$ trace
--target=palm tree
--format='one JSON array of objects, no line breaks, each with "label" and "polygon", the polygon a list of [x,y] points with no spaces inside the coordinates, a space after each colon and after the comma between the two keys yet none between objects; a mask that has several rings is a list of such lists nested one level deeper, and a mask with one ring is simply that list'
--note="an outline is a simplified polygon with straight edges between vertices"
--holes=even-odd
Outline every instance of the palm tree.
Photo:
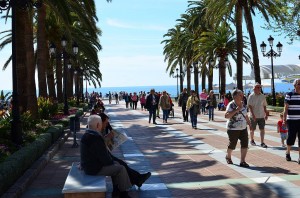
[{"label": "palm tree", "polygon": [[[231,68],[231,63],[226,64],[226,61],[228,61],[227,55],[231,56],[236,62],[237,58],[237,47],[236,49],[237,41],[235,37],[234,38],[234,33],[232,29],[226,23],[222,23],[219,27],[214,30],[214,32],[205,32],[205,37],[201,37],[198,41],[195,41],[199,44],[200,54],[197,55],[204,57],[204,63],[209,62],[212,57],[215,63],[218,58],[219,60],[217,67],[219,69],[220,81],[221,79],[220,86],[220,93],[225,93],[226,89],[226,67],[228,70],[231,77],[232,73]],[[243,57],[244,61],[249,61],[250,57],[247,53],[243,52]],[[247,48],[247,46],[243,44],[242,48]],[[211,75],[211,66],[209,69]],[[244,42],[244,40],[243,43],[248,44]]]}]

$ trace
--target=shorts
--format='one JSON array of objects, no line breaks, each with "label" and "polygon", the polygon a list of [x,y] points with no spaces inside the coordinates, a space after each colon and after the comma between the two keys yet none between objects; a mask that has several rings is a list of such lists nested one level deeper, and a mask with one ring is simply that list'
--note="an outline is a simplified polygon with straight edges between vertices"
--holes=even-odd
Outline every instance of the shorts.
[{"label": "shorts", "polygon": [[297,136],[298,138],[298,145],[300,148],[300,120],[288,120],[287,122],[288,132],[287,145],[292,146],[290,145],[294,145],[296,138]]},{"label": "shorts", "polygon": [[260,130],[263,130],[265,126],[265,119],[263,118],[256,118],[255,122],[254,120],[251,116],[250,118],[251,124],[253,130],[256,130],[256,125],[258,125]]},{"label": "shorts", "polygon": [[282,140],[286,140],[287,138],[287,133],[280,133],[281,138]]},{"label": "shorts", "polygon": [[238,140],[240,140],[241,148],[248,148],[248,143],[249,141],[247,127],[246,129],[240,130],[227,130],[228,138],[229,136],[229,141],[228,148],[232,150],[235,150],[237,143]]}]

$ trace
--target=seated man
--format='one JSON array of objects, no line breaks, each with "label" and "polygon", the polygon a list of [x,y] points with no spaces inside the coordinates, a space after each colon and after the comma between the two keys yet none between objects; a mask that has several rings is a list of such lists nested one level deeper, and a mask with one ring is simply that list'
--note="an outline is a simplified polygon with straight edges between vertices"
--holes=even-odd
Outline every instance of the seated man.
[{"label": "seated man", "polygon": [[[80,146],[81,160],[81,167],[87,175],[96,175],[111,176],[114,188],[113,196],[117,194],[121,197],[129,197],[127,190],[132,186],[128,171],[127,167],[123,165],[110,153],[105,144],[105,141],[103,137],[101,132],[105,127],[102,122],[101,117],[97,115],[91,115],[88,119],[88,129],[82,137]],[[146,174],[142,175],[140,173],[138,180],[138,184],[142,185],[143,182],[150,177]]]},{"label": "seated man", "polygon": [[[136,185],[140,188],[145,181],[151,176],[151,174],[150,172],[143,174],[141,174],[135,170],[130,168],[123,160],[117,158],[111,154],[112,157],[114,161],[116,161],[120,164],[124,166],[126,169],[131,182],[131,184]],[[100,113],[100,115],[102,122],[102,132],[103,136],[109,136],[113,133],[108,133],[113,130],[109,122],[109,117],[104,113]]]}]

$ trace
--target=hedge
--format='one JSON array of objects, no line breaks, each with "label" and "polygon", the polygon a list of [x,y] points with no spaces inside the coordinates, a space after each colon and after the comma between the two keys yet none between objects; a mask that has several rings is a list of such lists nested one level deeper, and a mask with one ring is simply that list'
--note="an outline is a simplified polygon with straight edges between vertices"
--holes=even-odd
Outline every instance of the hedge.
[{"label": "hedge", "polygon": [[22,176],[27,169],[40,157],[41,157],[46,150],[63,134],[63,125],[56,125],[51,127],[44,133],[39,136],[35,141],[9,156],[5,161],[0,164],[0,195],[2,195],[9,187],[15,183],[18,178]]},{"label": "hedge", "polygon": [[51,134],[49,133],[44,133],[46,134],[41,134],[34,142],[24,147],[10,156],[3,162],[0,165],[0,194],[2,194],[27,170],[31,165],[31,164],[35,162],[51,144],[52,139],[51,138]]}]

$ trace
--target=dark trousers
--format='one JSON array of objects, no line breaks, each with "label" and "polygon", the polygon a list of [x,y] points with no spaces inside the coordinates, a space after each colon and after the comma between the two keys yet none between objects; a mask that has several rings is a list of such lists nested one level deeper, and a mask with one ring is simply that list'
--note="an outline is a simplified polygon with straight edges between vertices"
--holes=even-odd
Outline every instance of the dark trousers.
[{"label": "dark trousers", "polygon": [[136,109],[137,107],[137,101],[133,101],[132,104],[133,102],[133,109]]},{"label": "dark trousers", "polygon": [[149,109],[149,124],[151,121],[151,117],[153,117],[153,123],[155,123],[156,115],[156,109],[157,111],[156,106],[151,106]]},{"label": "dark trousers", "polygon": [[120,165],[124,166],[127,171],[131,184],[133,185],[137,184],[138,180],[139,179],[141,174],[128,166],[123,160],[119,159],[112,155],[111,155],[114,161],[117,161]]},{"label": "dark trousers", "polygon": [[184,121],[188,121],[188,111],[186,111],[186,105],[182,105],[182,113],[183,119]]}]

